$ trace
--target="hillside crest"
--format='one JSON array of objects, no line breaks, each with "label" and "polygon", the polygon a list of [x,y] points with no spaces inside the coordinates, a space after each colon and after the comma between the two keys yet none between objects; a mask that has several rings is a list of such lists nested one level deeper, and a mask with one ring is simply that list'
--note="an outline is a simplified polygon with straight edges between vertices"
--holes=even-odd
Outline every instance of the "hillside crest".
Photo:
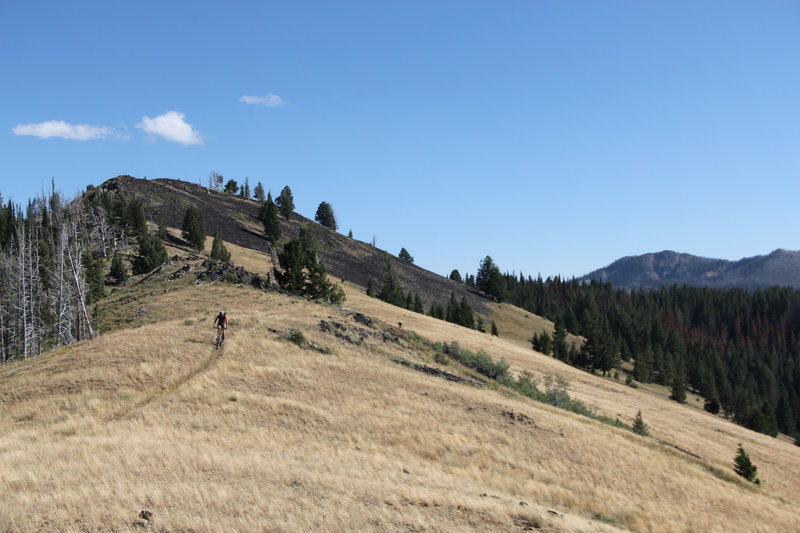
[{"label": "hillside crest", "polygon": [[218,229],[224,241],[246,248],[263,252],[272,257],[272,265],[277,264],[276,255],[286,241],[299,236],[301,228],[306,227],[320,244],[318,252],[330,275],[366,288],[371,278],[377,292],[383,284],[389,263],[404,291],[419,294],[426,308],[434,301],[442,305],[446,304],[452,292],[460,299],[465,296],[476,313],[488,313],[486,305],[488,300],[481,292],[410,263],[400,260],[397,256],[366,243],[331,230],[295,212],[289,221],[280,216],[283,237],[274,248],[264,235],[263,224],[258,219],[259,203],[253,200],[209,189],[200,185],[173,179],[141,179],[128,176],[118,176],[107,181],[88,194],[94,194],[106,191],[113,193],[123,192],[127,197],[136,197],[143,201],[147,217],[155,224],[162,215],[168,226],[178,228],[182,226],[184,213],[189,205],[199,207],[205,215],[207,232],[211,236]]}]

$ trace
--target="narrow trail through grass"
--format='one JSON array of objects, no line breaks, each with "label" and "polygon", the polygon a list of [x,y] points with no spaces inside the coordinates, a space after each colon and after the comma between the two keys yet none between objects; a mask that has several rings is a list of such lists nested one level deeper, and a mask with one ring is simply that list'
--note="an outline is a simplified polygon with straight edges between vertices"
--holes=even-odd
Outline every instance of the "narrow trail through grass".
[{"label": "narrow trail through grass", "polygon": [[203,360],[199,366],[193,369],[188,373],[166,384],[161,390],[149,393],[137,401],[131,406],[126,406],[106,417],[104,421],[109,422],[123,420],[129,417],[146,406],[175,392],[182,386],[214,367],[224,354],[224,344],[218,349],[212,346],[210,355]]}]

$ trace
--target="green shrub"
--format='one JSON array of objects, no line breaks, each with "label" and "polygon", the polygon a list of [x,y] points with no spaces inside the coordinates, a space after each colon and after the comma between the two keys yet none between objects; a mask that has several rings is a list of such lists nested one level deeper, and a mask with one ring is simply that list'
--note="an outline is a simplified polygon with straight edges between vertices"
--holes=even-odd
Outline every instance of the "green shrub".
[{"label": "green shrub", "polygon": [[641,409],[637,413],[636,417],[632,426],[632,431],[637,434],[643,436],[649,436],[649,432],[647,426],[644,422],[641,413]]},{"label": "green shrub", "polygon": [[734,461],[734,470],[737,474],[754,483],[760,485],[760,479],[757,478],[757,468],[751,461],[748,455],[743,448],[741,444],[739,444],[738,453]]},{"label": "green shrub", "polygon": [[307,340],[301,331],[295,328],[291,328],[288,333],[288,340],[293,343],[301,347],[303,347],[307,344]]}]

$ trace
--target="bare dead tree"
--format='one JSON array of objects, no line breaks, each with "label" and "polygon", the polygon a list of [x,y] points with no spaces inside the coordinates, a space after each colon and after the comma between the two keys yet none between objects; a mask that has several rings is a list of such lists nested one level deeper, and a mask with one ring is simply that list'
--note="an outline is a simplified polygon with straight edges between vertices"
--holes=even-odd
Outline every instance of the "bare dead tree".
[{"label": "bare dead tree", "polygon": [[112,230],[109,224],[107,215],[104,208],[99,205],[93,205],[88,207],[88,220],[89,218],[88,232],[90,243],[100,250],[103,258],[107,258],[109,253],[109,248],[112,248],[115,240],[112,234]]},{"label": "bare dead tree", "polygon": [[21,349],[21,353],[23,358],[27,359],[30,353],[31,335],[31,330],[28,318],[29,314],[28,301],[27,295],[28,291],[27,264],[26,257],[28,253],[28,243],[24,221],[20,220],[16,227],[16,251],[14,264],[15,268],[14,277],[16,281],[15,291],[16,297],[16,320],[17,326],[14,337],[15,344]]},{"label": "bare dead tree", "polygon": [[8,320],[8,310],[9,308],[7,300],[11,295],[11,287],[9,282],[10,266],[10,256],[5,254],[0,254],[0,356],[4,364],[8,360],[9,354],[8,344],[7,340],[8,336],[8,330],[7,326]]},{"label": "bare dead tree", "polygon": [[[69,227],[69,243],[67,247],[67,260],[70,268],[75,294],[74,303],[76,308],[79,309],[83,320],[82,326],[79,330],[78,341],[82,338],[81,332],[84,326],[89,338],[94,337],[90,316],[86,304],[86,300],[87,286],[82,258],[84,247],[78,231],[79,224],[75,217],[71,216],[67,218],[67,223]],[[75,215],[72,211],[69,215]]]},{"label": "bare dead tree", "polygon": [[72,303],[75,299],[73,286],[70,280],[70,272],[67,257],[70,241],[70,229],[64,219],[64,211],[61,205],[54,208],[52,218],[57,233],[52,246],[53,251],[52,258],[52,271],[50,291],[50,300],[51,312],[54,317],[53,333],[55,337],[56,347],[65,344],[70,344],[76,341],[73,316],[75,315]]},{"label": "bare dead tree", "polygon": [[28,220],[28,226],[29,240],[27,261],[28,285],[29,289],[28,294],[29,301],[31,336],[31,356],[41,354],[44,335],[42,315],[42,297],[44,293],[42,289],[41,278],[42,267],[41,263],[39,242],[41,226],[37,224],[35,218],[30,216]]},{"label": "bare dead tree", "polygon": [[212,171],[209,176],[209,189],[218,191],[222,190],[222,186],[224,181],[224,177],[216,171]]}]

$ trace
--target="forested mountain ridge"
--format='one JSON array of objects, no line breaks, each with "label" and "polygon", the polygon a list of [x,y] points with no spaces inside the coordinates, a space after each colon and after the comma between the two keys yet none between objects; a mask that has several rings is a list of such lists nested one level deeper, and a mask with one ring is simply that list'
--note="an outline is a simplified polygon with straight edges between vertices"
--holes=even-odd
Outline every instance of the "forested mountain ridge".
[{"label": "forested mountain ridge", "polygon": [[775,286],[788,286],[800,289],[800,251],[790,251],[779,249],[767,255],[746,258],[736,261],[706,258],[683,253],[668,251],[626,257],[618,260],[608,266],[594,271],[580,278],[579,281],[589,281],[593,280],[610,283],[617,288],[631,289],[641,287],[646,289],[674,285],[685,285],[714,288],[741,288],[750,290]]}]

